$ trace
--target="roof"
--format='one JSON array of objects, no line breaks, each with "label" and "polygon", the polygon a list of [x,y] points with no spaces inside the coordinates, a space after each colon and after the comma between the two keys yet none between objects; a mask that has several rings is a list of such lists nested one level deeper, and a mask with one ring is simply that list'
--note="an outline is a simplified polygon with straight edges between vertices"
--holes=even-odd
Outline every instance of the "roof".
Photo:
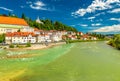
[{"label": "roof", "polygon": [[29,35],[35,36],[36,35],[32,32],[16,32],[12,33],[6,33],[6,37],[16,37],[14,36],[19,37],[22,36],[20,37],[25,37]]},{"label": "roof", "polygon": [[38,28],[34,28],[34,31],[39,31],[39,29]]},{"label": "roof", "polygon": [[90,36],[86,34],[82,36],[84,38],[88,38]]},{"label": "roof", "polygon": [[0,24],[4,24],[17,25],[28,26],[28,25],[24,19],[17,18],[11,17],[0,16]]}]

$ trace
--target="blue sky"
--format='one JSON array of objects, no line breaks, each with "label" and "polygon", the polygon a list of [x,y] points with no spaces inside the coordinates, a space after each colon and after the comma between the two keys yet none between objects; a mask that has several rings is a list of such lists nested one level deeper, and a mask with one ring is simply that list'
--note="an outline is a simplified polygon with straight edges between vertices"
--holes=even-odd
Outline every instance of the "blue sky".
[{"label": "blue sky", "polygon": [[8,12],[10,12],[19,16],[20,18],[22,13],[23,13],[30,18],[34,19],[35,20],[39,15],[40,19],[50,19],[54,21],[59,21],[65,24],[72,26],[76,28],[80,31],[87,32],[94,32],[111,33],[120,33],[120,0],[0,0],[0,13],[3,14],[8,14]]}]

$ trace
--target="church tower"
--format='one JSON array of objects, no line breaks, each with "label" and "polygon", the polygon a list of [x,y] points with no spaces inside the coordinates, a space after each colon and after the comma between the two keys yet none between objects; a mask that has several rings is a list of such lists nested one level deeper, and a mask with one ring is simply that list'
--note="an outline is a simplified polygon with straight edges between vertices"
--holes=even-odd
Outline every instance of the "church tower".
[{"label": "church tower", "polygon": [[36,20],[37,23],[43,24],[43,22],[41,20],[40,22],[39,15]]}]

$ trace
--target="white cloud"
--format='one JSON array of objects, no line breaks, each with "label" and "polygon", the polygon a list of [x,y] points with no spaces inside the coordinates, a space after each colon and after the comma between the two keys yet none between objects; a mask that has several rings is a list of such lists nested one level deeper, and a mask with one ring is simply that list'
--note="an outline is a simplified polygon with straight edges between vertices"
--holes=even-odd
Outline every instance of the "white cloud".
[{"label": "white cloud", "polygon": [[110,20],[116,21],[120,22],[120,18],[110,18]]},{"label": "white cloud", "polygon": [[98,23],[94,24],[91,24],[91,26],[100,26],[101,24],[102,23]]},{"label": "white cloud", "polygon": [[114,9],[111,11],[108,12],[110,13],[120,13],[120,8],[116,8],[118,9]]},{"label": "white cloud", "polygon": [[116,25],[115,25],[102,27],[98,29],[91,31],[94,32],[120,32],[120,24]]},{"label": "white cloud", "polygon": [[46,4],[44,4],[44,3],[40,1],[37,1],[33,3],[31,2],[27,2],[28,5],[29,3],[30,8],[38,10],[48,10],[45,8]]},{"label": "white cloud", "polygon": [[0,7],[0,9],[11,12],[14,10],[4,7]]},{"label": "white cloud", "polygon": [[90,17],[87,19],[91,20],[95,18],[96,17]]},{"label": "white cloud", "polygon": [[79,24],[80,26],[87,27],[89,25],[85,24]]},{"label": "white cloud", "polygon": [[94,16],[105,15],[105,12],[102,12],[97,14]]},{"label": "white cloud", "polygon": [[118,0],[94,0],[86,9],[82,8],[81,8],[74,12],[72,12],[72,15],[79,16],[83,16],[87,13],[91,13],[96,11],[97,10],[102,10],[109,9],[113,7],[111,4],[116,3],[120,3],[120,1]]}]

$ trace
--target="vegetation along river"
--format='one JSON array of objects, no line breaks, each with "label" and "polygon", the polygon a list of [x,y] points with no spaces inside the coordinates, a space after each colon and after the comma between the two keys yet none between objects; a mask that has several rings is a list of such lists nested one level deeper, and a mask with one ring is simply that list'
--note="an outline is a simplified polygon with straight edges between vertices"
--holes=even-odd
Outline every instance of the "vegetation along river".
[{"label": "vegetation along river", "polygon": [[16,51],[4,50],[0,50],[0,81],[120,81],[120,51],[106,44],[106,42],[80,42],[82,43],[77,43],[69,44],[53,47],[48,49],[36,50],[20,50]]}]

